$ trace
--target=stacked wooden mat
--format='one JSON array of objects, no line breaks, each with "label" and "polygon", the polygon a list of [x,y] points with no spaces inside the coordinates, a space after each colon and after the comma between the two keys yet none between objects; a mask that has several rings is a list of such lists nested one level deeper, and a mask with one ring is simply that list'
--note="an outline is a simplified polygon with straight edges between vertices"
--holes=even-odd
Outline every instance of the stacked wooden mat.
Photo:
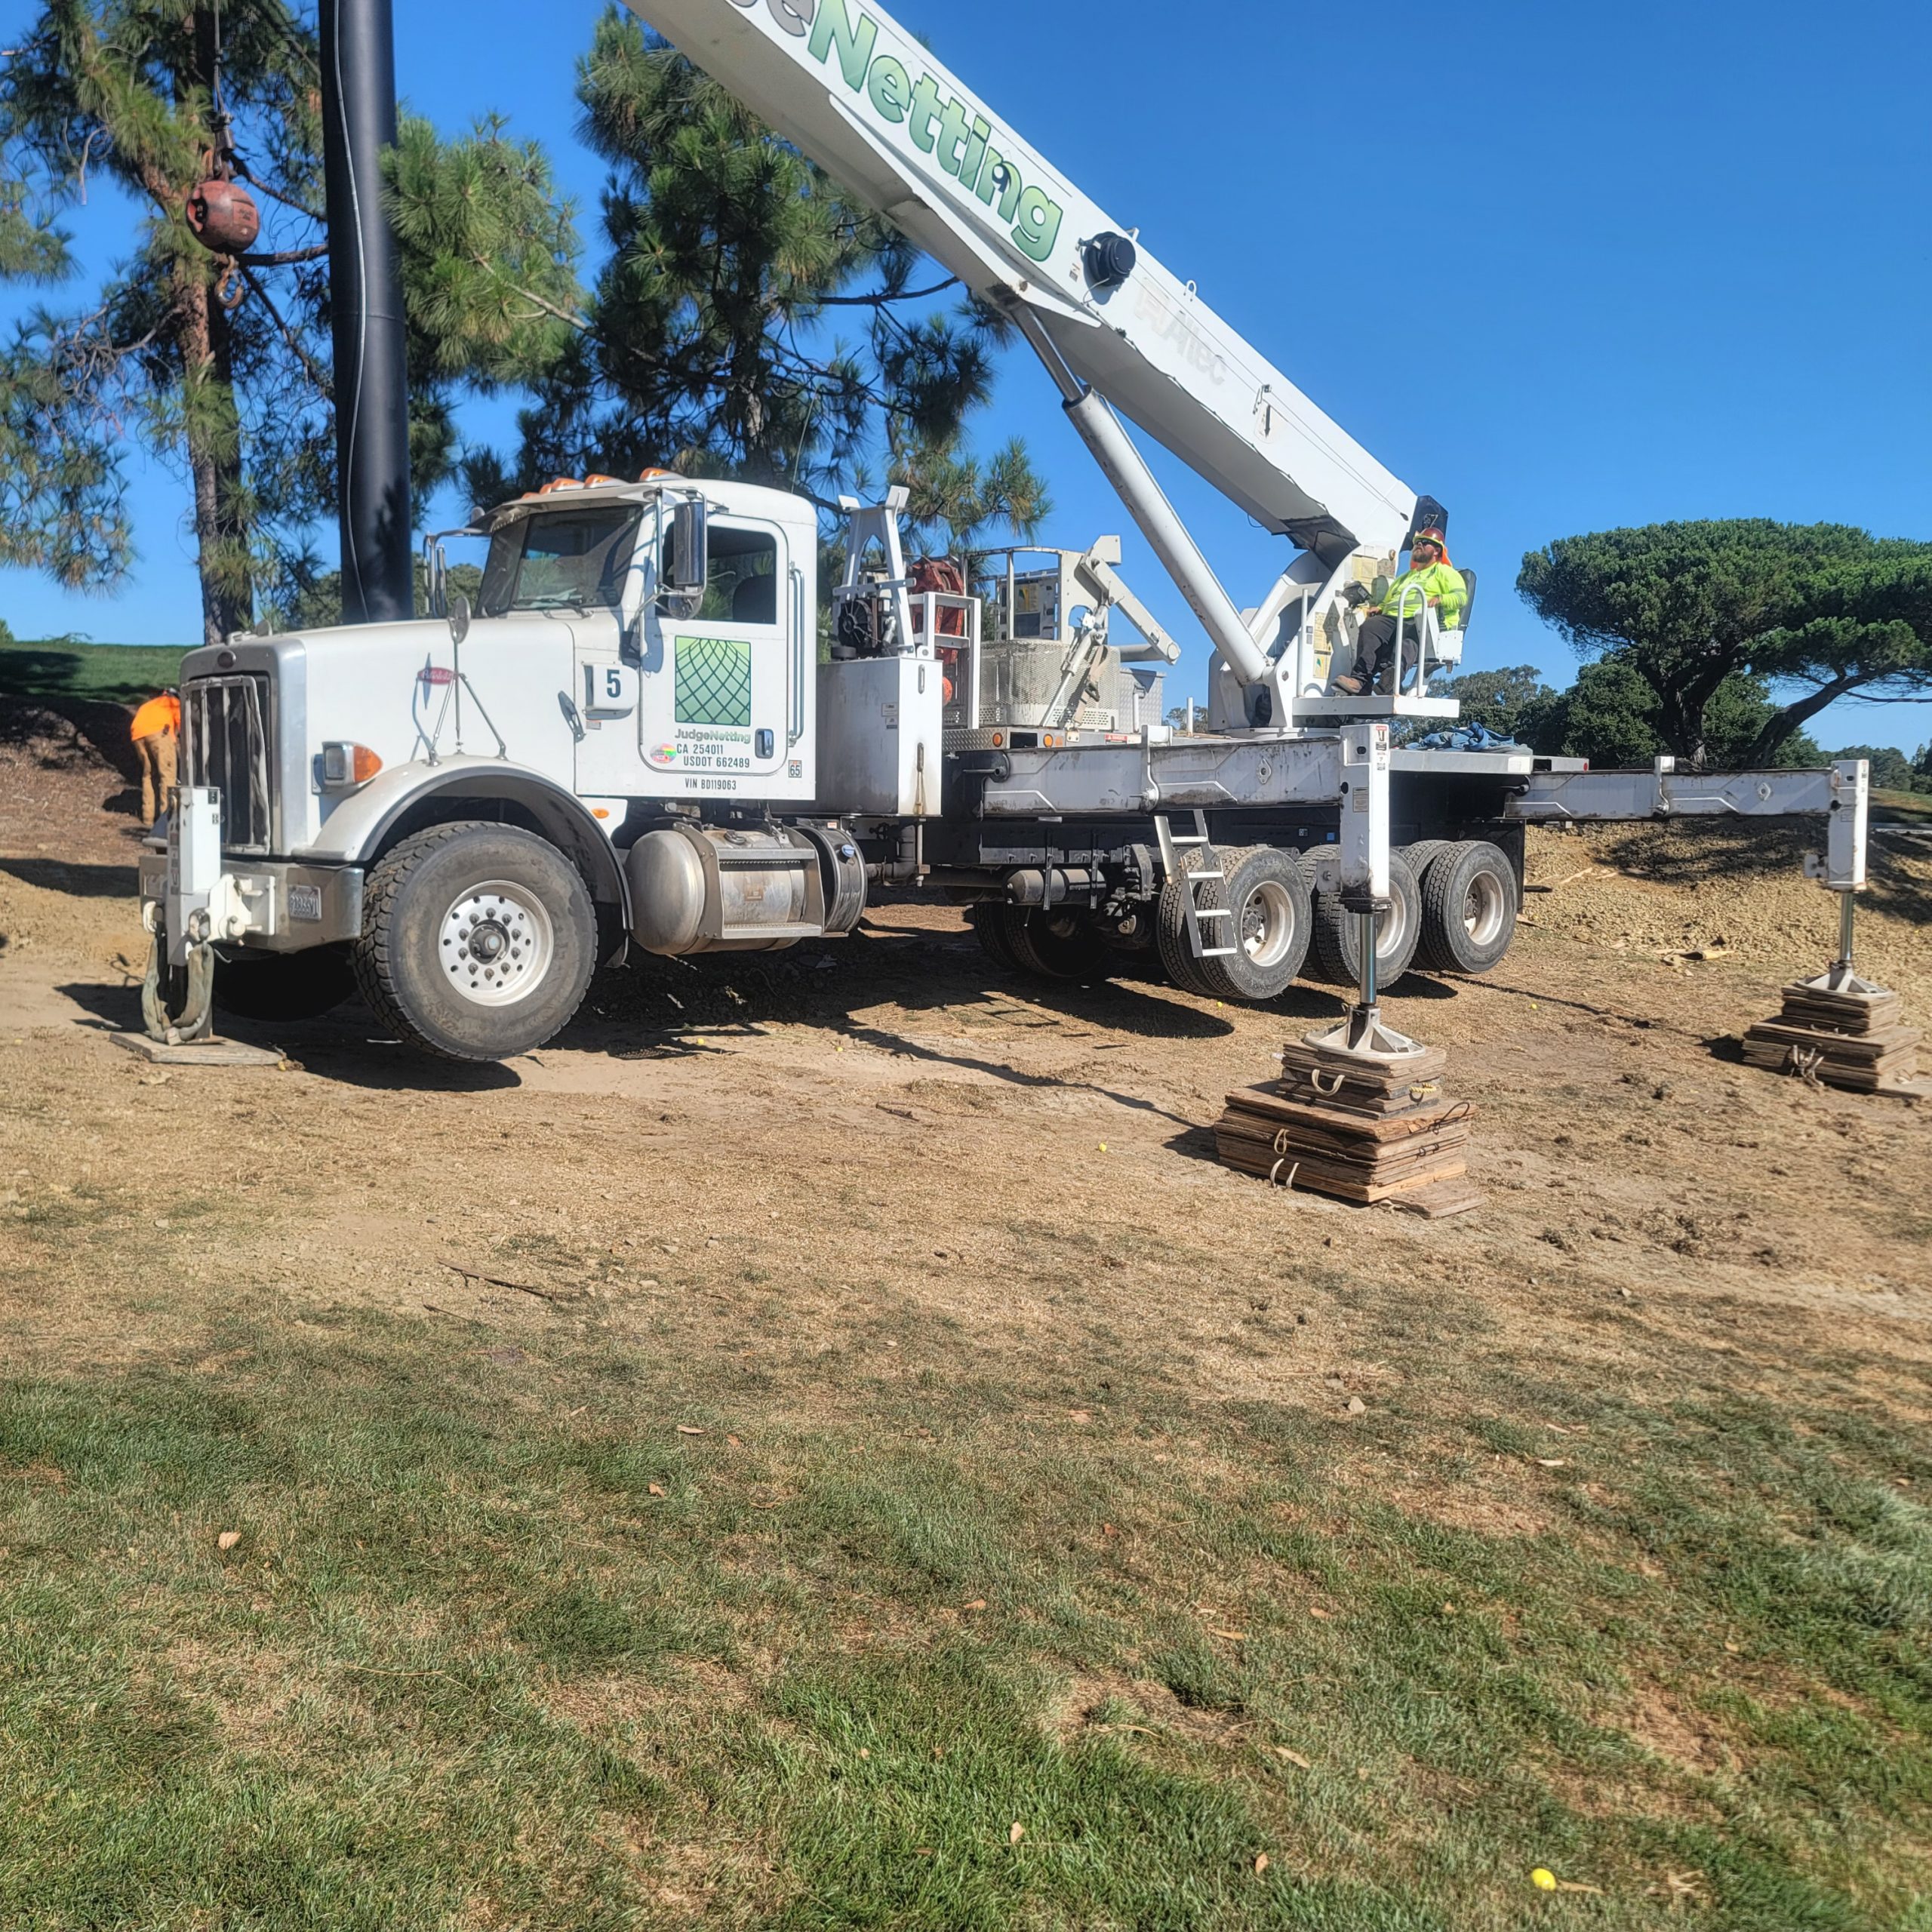
[{"label": "stacked wooden mat", "polygon": [[1751,1026],[1743,1038],[1746,1063],[1857,1091],[1932,1098],[1932,1082],[1918,1077],[1918,1051],[1923,1032],[1906,1026],[1900,998],[1889,991],[1834,992],[1814,980],[1786,986],[1779,1017]]},{"label": "stacked wooden mat", "polygon": [[1220,1159],[1238,1171],[1361,1204],[1386,1203],[1434,1218],[1479,1205],[1480,1196],[1467,1180],[1466,1150],[1474,1111],[1469,1103],[1447,1097],[1441,1084],[1447,1055],[1434,1048],[1396,1059],[1368,1058],[1296,1041],[1283,1052],[1284,1079],[1231,1094],[1215,1131]]}]

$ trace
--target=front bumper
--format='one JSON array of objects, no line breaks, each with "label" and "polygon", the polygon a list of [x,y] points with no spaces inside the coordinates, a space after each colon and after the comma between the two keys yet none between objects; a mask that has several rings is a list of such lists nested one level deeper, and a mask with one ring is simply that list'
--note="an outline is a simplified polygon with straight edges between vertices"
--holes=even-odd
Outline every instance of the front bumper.
[{"label": "front bumper", "polygon": [[251,857],[229,859],[208,836],[210,810],[219,814],[216,795],[183,788],[168,823],[166,844],[144,850],[139,869],[143,927],[166,931],[172,964],[184,964],[188,946],[201,940],[279,954],[359,937],[362,921],[365,874],[360,867],[308,865]]}]

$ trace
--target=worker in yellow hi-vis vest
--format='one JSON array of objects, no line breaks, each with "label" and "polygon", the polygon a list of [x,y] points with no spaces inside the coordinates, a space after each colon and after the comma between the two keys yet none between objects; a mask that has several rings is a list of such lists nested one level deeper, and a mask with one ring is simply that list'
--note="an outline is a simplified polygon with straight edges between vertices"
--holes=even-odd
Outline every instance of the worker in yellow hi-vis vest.
[{"label": "worker in yellow hi-vis vest", "polygon": [[[1429,528],[1417,533],[1411,542],[1411,568],[1396,578],[1359,624],[1357,663],[1352,672],[1334,679],[1333,691],[1347,695],[1362,694],[1373,689],[1385,695],[1398,691],[1404,672],[1415,666],[1420,653],[1424,606],[1435,608],[1438,632],[1457,629],[1468,600],[1468,586],[1449,561],[1444,531]],[[1398,664],[1398,631],[1402,648]]]},{"label": "worker in yellow hi-vis vest", "polygon": [[151,826],[167,808],[168,798],[177,782],[177,749],[182,710],[178,696],[172,689],[147,700],[134,713],[130,731],[140,763],[143,821]]}]

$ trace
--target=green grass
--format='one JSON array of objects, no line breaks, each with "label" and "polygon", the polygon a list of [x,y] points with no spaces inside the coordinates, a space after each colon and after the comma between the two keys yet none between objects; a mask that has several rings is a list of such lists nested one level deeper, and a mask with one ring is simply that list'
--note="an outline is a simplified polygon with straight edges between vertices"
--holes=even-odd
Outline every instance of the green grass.
[{"label": "green grass", "polygon": [[[946,1370],[893,1381],[835,1358],[814,1411],[774,1400],[763,1372],[606,1342],[595,1319],[515,1331],[358,1314],[278,1323],[267,1297],[235,1290],[238,1307],[195,1358],[16,1383],[0,1417],[0,1924],[38,1927],[604,1927],[690,1922],[815,1927],[1317,1927],[1343,1932],[1521,1926],[1927,1928],[1932,1758],[1932,1457],[1868,1406],[1848,1362],[1795,1408],[1719,1387],[1706,1357],[1644,1400],[1604,1395],[1531,1364],[1472,1405],[1418,1393],[1349,1423],[1286,1406],[1189,1406],[1157,1366],[1024,1370],[983,1383]],[[1389,1361],[1439,1352],[1441,1337],[1393,1292],[1373,1309]],[[1544,1527],[1487,1524],[1481,1503],[1505,1489]],[[1537,1866],[1601,1894],[1534,1891]]]},{"label": "green grass", "polygon": [[125,703],[136,703],[178,682],[181,658],[190,645],[177,648],[81,643],[64,639],[33,641],[0,640],[0,696],[74,698]]},{"label": "green grass", "polygon": [[1888,820],[1906,820],[1932,823],[1932,793],[1920,792],[1908,792],[1874,789],[1871,795],[1871,807],[1873,817]]}]

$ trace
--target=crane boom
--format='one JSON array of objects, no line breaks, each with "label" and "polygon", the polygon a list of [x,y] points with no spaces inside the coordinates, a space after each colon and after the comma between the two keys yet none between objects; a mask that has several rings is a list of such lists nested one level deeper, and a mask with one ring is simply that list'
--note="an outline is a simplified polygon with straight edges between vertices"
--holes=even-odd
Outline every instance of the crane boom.
[{"label": "crane boom", "polygon": [[626,0],[685,54],[860,198],[880,211],[983,298],[1022,309],[1030,340],[1043,334],[1065,365],[1257,520],[1335,569],[1357,549],[1394,552],[1407,534],[1417,498],[1183,283],[1159,264],[872,0]]}]

